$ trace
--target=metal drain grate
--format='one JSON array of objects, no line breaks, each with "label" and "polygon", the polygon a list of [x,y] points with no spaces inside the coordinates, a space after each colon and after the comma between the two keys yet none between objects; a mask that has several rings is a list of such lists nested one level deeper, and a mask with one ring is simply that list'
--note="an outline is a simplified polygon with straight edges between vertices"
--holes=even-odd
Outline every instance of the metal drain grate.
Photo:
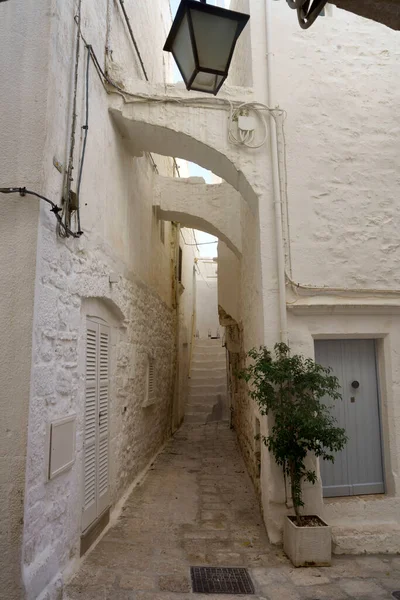
[{"label": "metal drain grate", "polygon": [[192,588],[194,593],[225,594],[254,594],[254,586],[248,573],[247,569],[243,568],[209,567],[191,567],[191,572]]},{"label": "metal drain grate", "polygon": [[392,594],[393,598],[397,599],[395,600],[400,600],[400,590],[396,590],[398,591],[393,591]]}]

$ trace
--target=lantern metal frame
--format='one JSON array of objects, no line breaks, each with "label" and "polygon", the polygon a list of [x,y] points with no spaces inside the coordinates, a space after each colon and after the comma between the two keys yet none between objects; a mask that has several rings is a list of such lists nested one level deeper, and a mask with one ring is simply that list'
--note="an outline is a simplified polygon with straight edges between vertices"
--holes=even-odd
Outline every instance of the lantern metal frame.
[{"label": "lantern metal frame", "polygon": [[[237,41],[248,21],[250,16],[244,13],[233,11],[216,6],[207,4],[205,0],[181,0],[173,23],[164,46],[163,50],[172,53],[187,89],[216,95],[225,81],[228,75],[230,66]],[[190,9],[198,10],[214,16],[236,21],[238,24],[225,70],[219,70],[200,66],[193,24]],[[191,43],[195,65],[195,70],[188,81],[176,55],[173,50],[173,44],[185,15],[187,15]],[[191,86],[199,73],[213,74],[217,77],[222,75],[222,80],[217,87],[210,91],[199,89]]]}]

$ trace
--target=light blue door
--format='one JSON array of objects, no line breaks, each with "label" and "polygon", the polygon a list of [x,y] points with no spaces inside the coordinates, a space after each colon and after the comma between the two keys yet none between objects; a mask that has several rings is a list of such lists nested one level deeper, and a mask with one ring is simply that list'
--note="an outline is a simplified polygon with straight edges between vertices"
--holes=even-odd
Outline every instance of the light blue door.
[{"label": "light blue door", "polygon": [[[381,436],[375,348],[375,340],[362,339],[358,340],[319,340],[315,342],[315,362],[332,368],[340,383],[343,400],[337,401],[332,409],[340,427],[344,428],[349,439],[344,450],[336,454],[335,464],[321,460],[321,472],[324,496],[328,497],[384,493]],[[327,404],[332,405],[332,401],[327,398]]]}]

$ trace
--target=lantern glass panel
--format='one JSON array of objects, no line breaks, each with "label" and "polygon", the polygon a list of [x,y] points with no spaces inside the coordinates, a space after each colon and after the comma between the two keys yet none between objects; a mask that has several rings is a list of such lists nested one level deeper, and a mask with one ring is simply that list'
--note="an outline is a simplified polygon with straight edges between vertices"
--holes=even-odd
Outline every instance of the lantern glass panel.
[{"label": "lantern glass panel", "polygon": [[190,9],[200,69],[204,68],[222,72],[227,70],[232,48],[235,42],[238,24],[237,21],[212,14],[207,13],[194,9]]},{"label": "lantern glass panel", "polygon": [[182,75],[186,83],[189,81],[196,68],[191,41],[188,19],[187,13],[185,15],[178,30],[172,46],[172,51],[175,59],[178,64]]},{"label": "lantern glass panel", "polygon": [[204,92],[216,93],[216,92],[224,79],[224,75],[217,75],[203,72],[199,72],[196,76],[191,86],[191,89]]}]

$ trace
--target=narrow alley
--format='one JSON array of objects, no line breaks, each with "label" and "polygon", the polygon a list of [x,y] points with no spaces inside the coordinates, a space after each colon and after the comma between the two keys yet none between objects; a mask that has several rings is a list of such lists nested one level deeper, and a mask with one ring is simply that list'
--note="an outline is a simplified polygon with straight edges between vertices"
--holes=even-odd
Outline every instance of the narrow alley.
[{"label": "narrow alley", "polygon": [[205,425],[184,425],[162,451],[141,483],[133,491],[123,509],[120,517],[88,555],[78,573],[66,588],[63,600],[183,600],[187,598],[232,599],[233,595],[191,594],[190,566],[209,566],[248,567],[256,594],[242,597],[275,600],[312,600],[327,598],[334,600],[353,598],[365,599],[390,598],[390,592],[400,586],[400,556],[335,557],[331,568],[294,569],[280,549],[269,545],[255,494],[237,446],[235,435],[224,422]]}]

